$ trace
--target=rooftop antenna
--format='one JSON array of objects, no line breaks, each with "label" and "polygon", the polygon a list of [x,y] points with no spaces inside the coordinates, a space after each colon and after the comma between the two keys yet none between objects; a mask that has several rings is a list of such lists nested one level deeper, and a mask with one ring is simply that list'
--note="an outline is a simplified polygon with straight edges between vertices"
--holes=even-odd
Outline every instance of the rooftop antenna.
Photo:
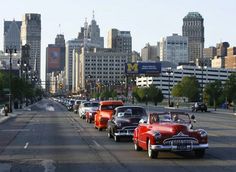
[{"label": "rooftop antenna", "polygon": [[93,9],[93,17],[92,17],[94,21],[95,19],[95,11]]},{"label": "rooftop antenna", "polygon": [[59,32],[61,36],[61,24],[59,24]]}]

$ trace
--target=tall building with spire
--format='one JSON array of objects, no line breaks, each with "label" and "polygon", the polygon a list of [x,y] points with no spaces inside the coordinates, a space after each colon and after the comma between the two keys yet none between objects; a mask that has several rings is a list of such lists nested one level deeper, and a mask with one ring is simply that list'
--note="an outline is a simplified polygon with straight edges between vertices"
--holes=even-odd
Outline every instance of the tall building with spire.
[{"label": "tall building with spire", "polygon": [[88,23],[86,18],[83,26],[78,34],[78,37],[74,39],[70,40],[66,42],[66,55],[65,66],[66,86],[67,90],[70,91],[72,90],[72,79],[74,71],[72,71],[73,67],[73,63],[75,62],[75,53],[77,53],[81,52],[81,48],[84,47],[85,49],[96,48],[104,48],[104,38],[100,36],[100,29],[98,24],[97,26],[97,23],[95,19],[94,13],[93,11],[93,15],[92,20],[90,26]]},{"label": "tall building with spire", "polygon": [[41,49],[41,16],[40,14],[28,13],[23,16],[21,28],[21,44],[23,45],[28,44],[30,47],[30,51],[29,64],[31,68],[31,73],[40,78],[40,73]]},{"label": "tall building with spire", "polygon": [[20,21],[14,21],[16,20],[10,21],[5,21],[4,19],[4,46],[3,48],[5,52],[6,48],[11,48],[9,47],[15,48],[19,53],[21,50],[21,43],[20,39],[21,27],[22,22]]},{"label": "tall building with spire", "polygon": [[183,18],[182,35],[188,37],[188,61],[191,62],[195,62],[196,64],[197,59],[202,59],[203,57],[204,39],[204,26],[203,24],[204,20],[202,16],[197,12],[190,12]]}]

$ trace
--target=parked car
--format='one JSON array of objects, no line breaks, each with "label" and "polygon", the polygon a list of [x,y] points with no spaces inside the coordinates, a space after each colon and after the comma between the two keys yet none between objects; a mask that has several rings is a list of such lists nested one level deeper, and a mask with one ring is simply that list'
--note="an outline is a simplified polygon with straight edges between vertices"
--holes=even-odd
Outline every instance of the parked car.
[{"label": "parked car", "polygon": [[100,101],[99,109],[96,112],[94,119],[94,127],[98,129],[100,131],[107,128],[107,123],[109,119],[111,119],[113,112],[116,107],[124,105],[125,104],[121,101],[117,100],[111,100],[107,101]]},{"label": "parked car", "polygon": [[[208,139],[207,132],[202,129],[190,129],[189,124],[191,124],[190,119],[194,120],[194,115],[190,118],[189,114],[185,113],[179,113],[175,112],[171,113],[163,112],[165,113],[152,113],[145,117],[141,119],[139,124],[137,128],[135,129],[133,138],[134,144],[134,149],[137,151],[142,150],[142,149],[147,151],[150,158],[157,158],[160,151],[185,152],[194,151],[197,158],[204,157],[205,151],[208,147]],[[179,119],[174,119],[176,114]]]},{"label": "parked car", "polygon": [[80,103],[86,100],[75,100],[75,102],[73,106],[73,109],[74,113],[78,113],[80,104],[82,104]]},{"label": "parked car", "polygon": [[87,123],[93,123],[94,122],[94,118],[96,113],[96,111],[87,111],[86,113],[86,117],[85,118]]},{"label": "parked car", "polygon": [[207,107],[205,103],[201,102],[197,102],[193,104],[192,107],[192,112],[202,111],[203,113],[203,111],[207,112]]},{"label": "parked car", "polygon": [[79,107],[79,116],[84,119],[86,116],[86,111],[95,111],[97,110],[99,106],[99,102],[88,101],[85,101],[81,102],[81,103]]},{"label": "parked car", "polygon": [[143,107],[139,106],[120,106],[116,108],[115,108],[113,116],[109,121],[108,119],[108,128],[107,126],[108,137],[111,138],[113,137],[116,142],[119,142],[121,137],[131,137],[132,139],[134,130],[137,127],[140,120],[143,116],[147,116],[146,110]]},{"label": "parked car", "polygon": [[69,99],[66,105],[66,106],[68,110],[68,111],[72,111],[73,109],[73,108],[75,101],[74,99],[70,99],[70,101]]}]

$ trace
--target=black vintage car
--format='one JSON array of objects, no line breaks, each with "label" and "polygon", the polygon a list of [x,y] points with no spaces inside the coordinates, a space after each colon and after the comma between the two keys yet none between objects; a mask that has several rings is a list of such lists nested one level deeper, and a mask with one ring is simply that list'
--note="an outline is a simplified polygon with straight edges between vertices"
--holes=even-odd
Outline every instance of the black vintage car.
[{"label": "black vintage car", "polygon": [[201,102],[196,102],[196,103],[192,105],[192,112],[196,112],[199,111],[204,112],[202,111],[207,112],[207,107],[205,103]]},{"label": "black vintage car", "polygon": [[108,137],[111,138],[113,137],[116,142],[119,142],[121,137],[128,137],[132,138],[134,130],[137,127],[140,120],[143,116],[147,116],[147,112],[146,111],[143,107],[139,106],[121,106],[116,108],[115,108],[112,119],[111,118],[108,122],[108,127],[107,129],[108,133]]}]

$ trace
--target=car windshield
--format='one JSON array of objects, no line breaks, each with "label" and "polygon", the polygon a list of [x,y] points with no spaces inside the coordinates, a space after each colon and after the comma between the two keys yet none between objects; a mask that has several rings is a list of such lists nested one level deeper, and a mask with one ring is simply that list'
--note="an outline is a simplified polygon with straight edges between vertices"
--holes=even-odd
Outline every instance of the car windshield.
[{"label": "car windshield", "polygon": [[151,123],[160,122],[158,123],[166,122],[170,122],[174,123],[172,122],[179,123],[189,123],[190,121],[190,119],[188,115],[187,114],[179,113],[163,113],[157,114],[159,113],[154,113],[150,115],[150,121]]},{"label": "car windshield", "polygon": [[101,110],[113,110],[117,107],[122,105],[102,105],[101,108]]},{"label": "car windshield", "polygon": [[146,113],[145,109],[138,107],[121,107],[123,108],[118,108],[117,111],[117,117],[124,118],[129,118],[133,116],[142,116],[146,115]]},{"label": "car windshield", "polygon": [[98,107],[99,105],[99,103],[86,102],[88,103],[84,103],[84,107]]}]

